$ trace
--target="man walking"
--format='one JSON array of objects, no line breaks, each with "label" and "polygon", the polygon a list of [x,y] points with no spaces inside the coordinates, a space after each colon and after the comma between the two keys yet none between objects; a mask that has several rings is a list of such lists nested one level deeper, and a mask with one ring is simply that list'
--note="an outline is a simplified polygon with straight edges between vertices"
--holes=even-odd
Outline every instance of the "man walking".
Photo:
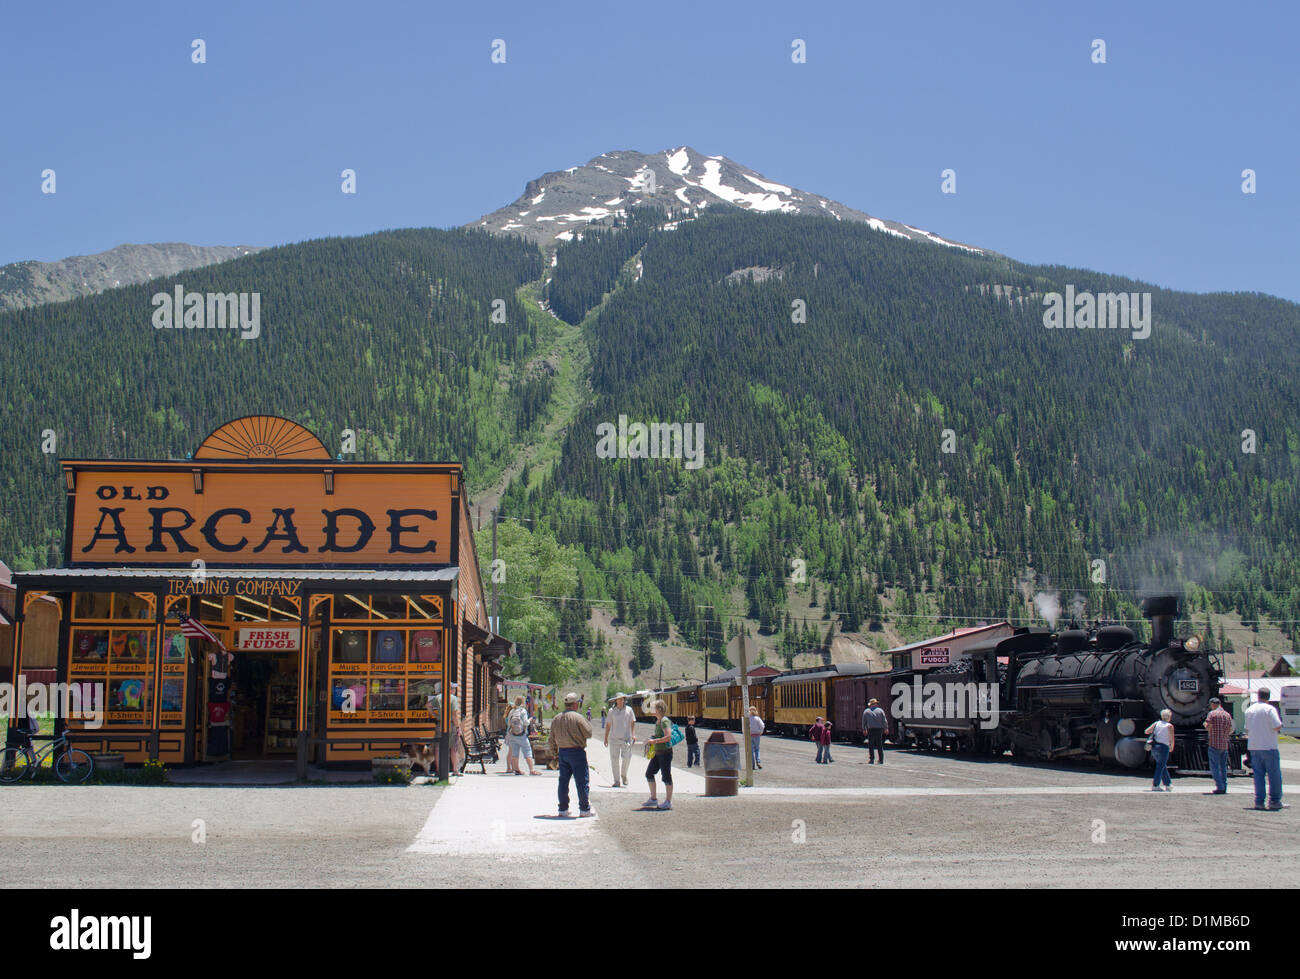
[{"label": "man walking", "polygon": [[626,694],[620,693],[615,696],[615,706],[609,712],[604,728],[604,744],[609,749],[613,787],[626,786],[634,742],[635,714],[632,708],[626,705]]},{"label": "man walking", "polygon": [[1245,726],[1248,737],[1248,747],[1255,791],[1255,809],[1265,810],[1265,778],[1268,784],[1268,809],[1277,810],[1288,807],[1282,802],[1282,783],[1278,735],[1282,727],[1281,719],[1276,709],[1268,702],[1269,690],[1262,687],[1258,692],[1258,701],[1245,711]]},{"label": "man walking", "polygon": [[576,784],[581,818],[595,816],[590,807],[589,794],[589,777],[586,746],[592,734],[590,723],[577,711],[581,701],[577,693],[568,693],[564,699],[565,711],[553,719],[548,740],[551,750],[557,754],[559,759],[559,778],[558,793],[559,817],[569,817],[569,782],[571,775]]},{"label": "man walking", "polygon": [[1223,709],[1220,698],[1216,697],[1210,699],[1211,709],[1204,723],[1208,736],[1208,746],[1209,764],[1215,787],[1211,794],[1226,794],[1229,738],[1233,725],[1231,716]]},{"label": "man walking", "polygon": [[863,734],[867,741],[869,756],[869,764],[874,764],[877,756],[880,764],[884,765],[883,748],[884,735],[888,725],[888,718],[876,698],[871,698],[862,718]]}]

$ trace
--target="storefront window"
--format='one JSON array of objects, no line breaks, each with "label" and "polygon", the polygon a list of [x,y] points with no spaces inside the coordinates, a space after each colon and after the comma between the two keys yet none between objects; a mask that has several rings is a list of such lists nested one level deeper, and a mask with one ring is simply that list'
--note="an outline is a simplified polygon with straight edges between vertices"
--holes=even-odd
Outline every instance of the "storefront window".
[{"label": "storefront window", "polygon": [[[207,623],[220,623],[227,619],[224,599],[202,598],[198,603],[197,615],[200,621]],[[192,607],[191,614],[195,614]]]},{"label": "storefront window", "polygon": [[69,677],[72,683],[92,682],[103,685],[108,724],[120,725],[148,725],[152,721],[151,680],[156,652],[156,628],[151,623],[155,613],[155,600],[153,595],[133,593],[83,592],[73,596],[73,624],[70,630]]},{"label": "storefront window", "polygon": [[333,602],[333,618],[337,620],[350,619],[371,619],[371,614],[367,595],[349,594],[336,595]]},{"label": "storefront window", "polygon": [[435,716],[429,711],[429,699],[437,692],[436,679],[442,672],[443,630],[423,621],[396,628],[392,622],[371,622],[332,629],[330,654],[331,722],[339,724],[366,723],[407,723],[429,725]]},{"label": "storefront window", "polygon": [[268,621],[295,622],[299,621],[300,613],[297,599],[280,596],[269,597],[265,600],[246,596],[236,596],[233,600],[233,621]]},{"label": "storefront window", "polygon": [[82,620],[107,620],[112,617],[111,613],[112,593],[100,592],[80,592],[75,595],[73,614],[74,618]]},{"label": "storefront window", "polygon": [[442,600],[441,596],[422,595],[417,597],[412,595],[409,599],[409,610],[410,618],[414,620],[433,620],[442,618]]},{"label": "storefront window", "polygon": [[371,596],[370,604],[374,617],[385,619],[395,619],[402,620],[407,618],[406,600],[404,596],[387,594],[377,594]]}]

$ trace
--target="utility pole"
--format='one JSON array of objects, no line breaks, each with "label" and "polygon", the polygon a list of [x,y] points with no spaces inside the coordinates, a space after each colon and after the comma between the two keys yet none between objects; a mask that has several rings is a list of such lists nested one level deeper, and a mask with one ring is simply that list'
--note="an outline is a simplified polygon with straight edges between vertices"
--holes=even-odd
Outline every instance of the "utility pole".
[{"label": "utility pole", "polygon": [[748,646],[751,640],[742,634],[736,636],[728,646],[729,654],[734,650],[740,665],[739,679],[741,692],[742,706],[740,721],[743,743],[744,765],[744,775],[741,784],[746,787],[753,786],[753,765],[752,742],[749,723],[748,670]]},{"label": "utility pole", "polygon": [[492,511],[492,529],[491,602],[492,606],[491,615],[491,630],[496,636],[500,634],[496,576],[497,544],[497,534],[498,512],[495,506]]}]

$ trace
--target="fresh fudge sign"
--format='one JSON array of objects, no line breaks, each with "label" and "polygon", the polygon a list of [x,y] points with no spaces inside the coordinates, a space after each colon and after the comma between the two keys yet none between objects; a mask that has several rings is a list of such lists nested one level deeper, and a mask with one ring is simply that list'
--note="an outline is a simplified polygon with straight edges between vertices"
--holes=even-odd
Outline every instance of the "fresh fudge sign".
[{"label": "fresh fudge sign", "polygon": [[949,665],[951,658],[950,647],[929,647],[919,651],[919,666],[924,667]]},{"label": "fresh fudge sign", "polygon": [[237,648],[242,651],[271,651],[275,652],[288,651],[295,652],[299,650],[300,630],[294,627],[259,627],[238,629]]},{"label": "fresh fudge sign", "polygon": [[444,472],[351,472],[335,467],[332,493],[327,493],[324,472],[279,472],[251,467],[247,469],[204,472],[201,493],[189,469],[77,472],[71,528],[71,562],[79,564],[130,564],[191,565],[195,560],[226,565],[354,564],[359,566],[451,564],[452,476]]}]

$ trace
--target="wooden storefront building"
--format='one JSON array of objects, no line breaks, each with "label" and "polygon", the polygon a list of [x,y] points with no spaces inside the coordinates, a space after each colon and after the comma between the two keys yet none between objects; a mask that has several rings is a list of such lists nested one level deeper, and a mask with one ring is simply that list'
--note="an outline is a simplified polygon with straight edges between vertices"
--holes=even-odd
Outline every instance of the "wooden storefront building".
[{"label": "wooden storefront building", "polygon": [[[300,425],[274,416],[250,416],[218,427],[187,460],[157,462],[76,460],[62,462],[68,500],[63,567],[14,574],[12,678],[24,669],[33,603],[58,603],[57,679],[103,698],[98,719],[59,718],[71,741],[93,752],[122,753],[130,764],[154,758],[173,766],[253,757],[296,761],[300,778],[311,764],[333,767],[365,764],[405,743],[439,743],[442,775],[452,741],[491,719],[501,680],[497,663],[511,645],[490,631],[460,463],[351,463],[333,459],[321,441]],[[227,661],[210,641],[184,634],[181,617],[194,618],[234,655]],[[449,691],[458,695],[459,717],[453,719]]]}]

